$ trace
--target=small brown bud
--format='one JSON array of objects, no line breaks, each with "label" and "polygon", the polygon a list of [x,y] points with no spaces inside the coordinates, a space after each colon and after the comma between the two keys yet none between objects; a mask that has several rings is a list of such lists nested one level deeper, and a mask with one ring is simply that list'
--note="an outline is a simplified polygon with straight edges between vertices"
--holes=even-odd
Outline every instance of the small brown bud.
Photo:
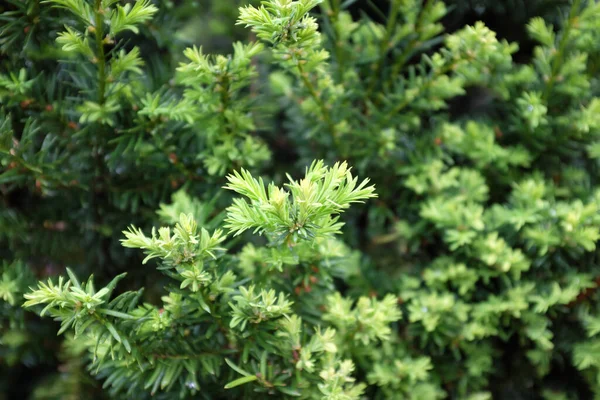
[{"label": "small brown bud", "polygon": [[498,126],[495,126],[494,129],[496,138],[500,138],[503,137],[503,133],[502,132]]},{"label": "small brown bud", "polygon": [[553,181],[557,184],[559,184],[561,180],[561,175],[557,174],[552,177]]}]

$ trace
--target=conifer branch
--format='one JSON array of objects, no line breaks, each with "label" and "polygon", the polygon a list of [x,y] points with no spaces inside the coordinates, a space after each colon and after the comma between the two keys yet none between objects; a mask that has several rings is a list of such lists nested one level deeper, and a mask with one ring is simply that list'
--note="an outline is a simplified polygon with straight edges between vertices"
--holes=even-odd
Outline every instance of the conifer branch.
[{"label": "conifer branch", "polygon": [[542,99],[547,101],[552,91],[554,85],[558,77],[559,70],[562,66],[564,57],[569,42],[572,29],[576,23],[577,15],[580,9],[581,0],[573,0],[565,26],[562,31],[562,35],[555,54],[552,61],[550,75],[547,80],[543,94]]},{"label": "conifer branch", "polygon": [[418,14],[414,28],[415,35],[410,41],[399,57],[393,62],[393,66],[391,70],[391,76],[394,77],[399,75],[402,69],[409,60],[412,55],[412,53],[420,42],[421,40],[421,34],[422,24],[424,16],[428,13],[429,9],[436,0],[424,0],[424,4],[419,10]]},{"label": "conifer branch", "polygon": [[381,81],[381,70],[383,65],[386,61],[388,51],[394,47],[394,43],[390,42],[396,27],[396,22],[401,1],[393,0],[390,3],[390,8],[388,14],[383,38],[381,40],[378,52],[378,58],[376,62],[372,67],[372,71],[366,91],[365,97],[369,99],[378,81]]},{"label": "conifer branch", "polygon": [[98,104],[103,105],[105,101],[105,94],[106,78],[105,69],[106,63],[104,47],[104,33],[103,29],[104,11],[102,8],[102,0],[95,0],[94,9],[94,15],[95,21],[94,25],[95,33],[95,40],[97,51],[96,57],[98,68]]},{"label": "conifer branch", "polygon": [[297,67],[298,69],[299,75],[304,85],[309,92],[310,96],[315,102],[318,106],[321,111],[321,115],[323,120],[327,127],[328,131],[337,147],[339,144],[339,140],[340,140],[336,131],[336,128],[331,118],[330,112],[327,104],[325,104],[323,100],[311,82],[307,72],[304,69],[301,62],[299,62]]}]

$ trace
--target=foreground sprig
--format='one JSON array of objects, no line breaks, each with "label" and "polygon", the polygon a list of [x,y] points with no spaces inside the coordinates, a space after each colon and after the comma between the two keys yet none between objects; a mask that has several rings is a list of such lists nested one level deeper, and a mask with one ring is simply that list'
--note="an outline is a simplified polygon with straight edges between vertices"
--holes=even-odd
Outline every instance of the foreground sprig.
[{"label": "foreground sprig", "polygon": [[[210,225],[208,205],[192,201],[181,192],[174,197],[175,204],[163,205],[159,214],[172,223],[174,210],[182,211],[174,227],[163,226],[147,237],[142,230],[133,226],[124,232],[123,247],[141,249],[147,255],[142,264],[154,259],[158,262],[158,269],[178,284],[168,284],[160,306],[140,302],[142,290],[125,292],[111,299],[115,286],[126,274],[120,275],[96,292],[92,278],[81,284],[72,271],[67,269],[68,279],[59,277],[57,282],[40,283],[27,294],[24,307],[37,309],[41,316],[49,315],[61,322],[60,334],[72,328],[77,339],[83,336],[89,338],[87,349],[92,358],[91,368],[101,376],[107,377],[106,383],[116,394],[126,387],[129,396],[139,390],[149,390],[151,396],[160,391],[188,396],[203,391],[207,393],[235,390],[241,395],[250,391],[281,396],[307,394],[312,398],[319,393],[335,398],[359,399],[365,384],[354,383],[354,364],[349,354],[338,354],[334,329],[303,321],[298,312],[305,313],[289,295],[279,289],[294,283],[289,275],[265,281],[262,276],[242,276],[249,271],[236,264],[244,257],[227,256],[225,248],[226,235],[218,228],[212,234],[195,220],[194,214],[199,215],[203,223]],[[327,221],[354,203],[375,196],[366,179],[360,185],[345,162],[329,168],[320,160],[308,167],[305,179],[297,182],[290,179],[289,187],[294,201],[285,206],[307,220]],[[243,170],[230,177],[230,186],[258,202],[268,197],[263,183]],[[392,316],[384,319],[362,299],[355,314],[362,321],[377,320],[377,339],[389,340],[387,323],[394,321],[398,312],[388,300],[383,301]],[[304,236],[307,247],[296,255],[291,264],[300,266],[309,261],[315,263],[319,261],[308,249],[318,247],[323,237]],[[334,292],[331,284],[317,288],[322,293]],[[333,315],[328,319],[335,326],[340,325],[339,316]],[[331,281],[331,274],[325,269],[321,279]],[[269,191],[283,194],[283,190],[271,185]],[[228,220],[236,215],[235,209],[228,209]],[[270,224],[257,221],[266,231]],[[327,236],[338,232],[328,229]],[[279,251],[290,251],[285,245]]]},{"label": "foreground sprig", "polygon": [[374,185],[368,186],[368,178],[358,184],[358,177],[353,177],[346,162],[337,163],[332,167],[326,167],[322,161],[316,161],[308,168],[303,179],[297,181],[288,176],[290,183],[286,184],[288,191],[271,183],[266,188],[262,179],[257,180],[247,171],[243,170],[228,177],[229,184],[224,187],[247,197],[249,201],[242,199],[235,199],[233,205],[228,208],[228,215],[226,219],[226,227],[236,235],[250,229],[268,236],[273,244],[287,243],[290,247],[300,239],[311,239],[325,237],[339,233],[343,223],[338,222],[338,216],[353,203],[376,197]]}]

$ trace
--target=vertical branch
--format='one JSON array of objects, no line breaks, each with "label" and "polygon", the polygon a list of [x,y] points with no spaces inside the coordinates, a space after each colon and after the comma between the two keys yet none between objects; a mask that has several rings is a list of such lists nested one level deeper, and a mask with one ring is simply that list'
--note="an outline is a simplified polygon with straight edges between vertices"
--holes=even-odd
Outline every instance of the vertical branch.
[{"label": "vertical branch", "polygon": [[565,53],[571,30],[575,24],[575,20],[581,4],[581,0],[574,0],[570,10],[566,26],[564,27],[563,34],[559,43],[556,55],[552,61],[550,78],[549,76],[542,98],[542,99],[546,101],[548,100],[554,85],[558,76],[558,72],[563,63]]},{"label": "vertical branch", "polygon": [[[106,141],[103,129],[99,129],[97,135],[93,136],[92,142],[93,148],[93,156],[95,168],[90,193],[90,207],[92,211],[92,218],[95,229],[99,230],[103,224],[104,220],[102,213],[101,193],[109,184],[109,174],[103,160]],[[99,105],[104,105],[105,101],[106,80],[105,71],[106,58],[104,50],[104,44],[103,17],[102,0],[94,0],[94,28],[96,48],[96,59],[98,67],[98,96],[97,100]],[[100,265],[111,259],[110,253],[106,245],[107,241],[97,232],[96,240],[102,243],[100,254],[96,260]]]},{"label": "vertical branch", "polygon": [[340,0],[331,0],[330,5],[331,8],[325,15],[329,20],[333,37],[333,41],[332,45],[334,50],[335,58],[337,64],[337,68],[338,78],[342,79],[343,63],[344,65],[343,52],[341,45],[340,38],[337,31],[337,27],[339,23],[339,14],[341,10]]},{"label": "vertical branch", "polygon": [[106,59],[104,49],[103,19],[102,0],[95,0],[94,12],[95,14],[95,36],[97,48],[98,78],[98,102],[101,106],[105,101],[105,87],[106,83],[105,66]]},{"label": "vertical branch", "polygon": [[425,0],[425,4],[420,8],[415,25],[415,32],[416,36],[411,40],[398,59],[394,62],[391,75],[392,77],[397,76],[400,74],[402,68],[410,58],[414,49],[415,49],[420,42],[421,34],[421,26],[423,22],[424,15],[426,15],[430,6],[433,4],[433,1]]},{"label": "vertical branch", "polygon": [[384,36],[380,44],[379,53],[379,58],[374,67],[374,71],[372,75],[366,92],[365,99],[368,99],[372,93],[374,89],[379,76],[380,76],[387,53],[391,46],[390,40],[395,29],[399,8],[399,1],[395,0],[392,0],[390,7],[389,16],[387,22]]},{"label": "vertical branch", "polygon": [[336,132],[335,126],[332,120],[327,106],[320,97],[311,81],[310,81],[308,77],[308,73],[303,68],[301,63],[299,62],[297,67],[301,79],[304,85],[308,90],[311,96],[320,108],[323,119],[329,130],[334,143],[337,147],[339,141]]}]

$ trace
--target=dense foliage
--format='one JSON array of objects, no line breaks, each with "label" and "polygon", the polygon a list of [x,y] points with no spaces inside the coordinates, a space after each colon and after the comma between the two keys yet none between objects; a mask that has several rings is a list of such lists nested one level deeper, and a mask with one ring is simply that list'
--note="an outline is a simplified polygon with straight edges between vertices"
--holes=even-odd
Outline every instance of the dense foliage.
[{"label": "dense foliage", "polygon": [[[9,0],[0,13],[0,255],[0,338],[1,386],[10,398],[56,399],[103,398],[179,398],[468,399],[600,399],[600,275],[596,244],[600,238],[600,80],[600,2],[594,0],[509,2],[413,0],[367,2],[320,0],[223,1],[204,8],[194,1],[140,0]],[[509,14],[514,28],[496,33],[480,20]]]}]

